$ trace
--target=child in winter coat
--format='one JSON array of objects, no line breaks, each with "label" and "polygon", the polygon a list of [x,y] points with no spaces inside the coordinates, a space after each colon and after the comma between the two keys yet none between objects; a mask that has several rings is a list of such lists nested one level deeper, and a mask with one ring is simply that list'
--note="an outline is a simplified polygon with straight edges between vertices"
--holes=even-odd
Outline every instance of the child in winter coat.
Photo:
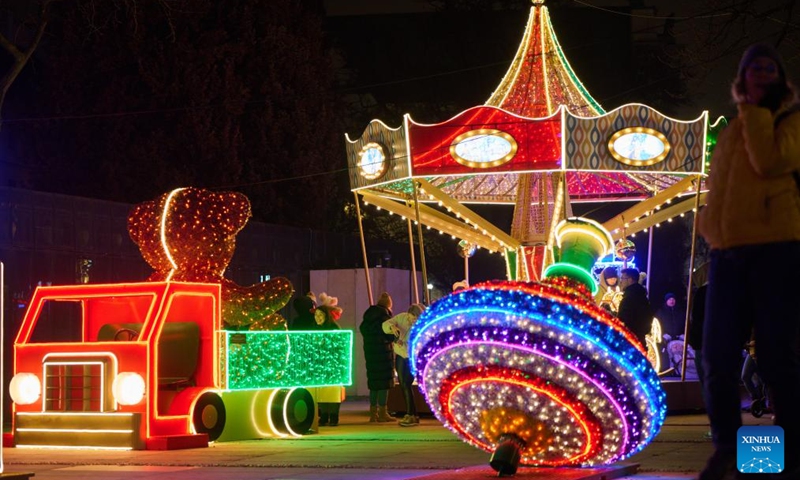
[{"label": "child in winter coat", "polygon": [[[343,395],[343,387],[339,386],[318,387],[319,426],[338,426],[339,422],[339,413]],[[337,322],[341,316],[343,311],[338,305],[338,298],[329,296],[325,293],[321,293],[318,298],[320,304],[315,311],[314,318],[318,329],[323,330],[339,330],[340,327]]]}]

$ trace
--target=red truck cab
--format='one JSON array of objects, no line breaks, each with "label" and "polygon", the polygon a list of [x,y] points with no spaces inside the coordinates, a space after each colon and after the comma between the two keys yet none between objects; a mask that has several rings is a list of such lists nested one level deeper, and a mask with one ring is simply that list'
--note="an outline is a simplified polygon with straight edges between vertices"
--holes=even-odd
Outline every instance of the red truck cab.
[{"label": "red truck cab", "polygon": [[217,331],[221,328],[220,285],[160,282],[151,283],[39,287],[34,293],[14,344],[14,375],[10,389],[14,403],[14,436],[16,445],[57,445],[144,448],[147,441],[165,437],[199,436],[194,443],[207,443],[207,432],[192,432],[190,402],[178,409],[183,391],[194,390],[193,401],[202,395],[196,389],[214,389],[220,385],[215,359],[218,349]]}]

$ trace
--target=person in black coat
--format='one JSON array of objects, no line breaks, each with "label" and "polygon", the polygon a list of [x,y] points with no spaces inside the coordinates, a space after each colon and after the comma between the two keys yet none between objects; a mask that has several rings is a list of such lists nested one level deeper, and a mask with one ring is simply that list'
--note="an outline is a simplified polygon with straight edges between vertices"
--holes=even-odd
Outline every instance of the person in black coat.
[{"label": "person in black coat", "polygon": [[377,304],[369,307],[363,315],[363,320],[359,328],[363,338],[363,346],[367,373],[368,387],[370,391],[370,422],[389,422],[395,420],[387,413],[387,406],[388,392],[393,384],[394,377],[393,356],[393,347],[394,335],[385,333],[381,325],[391,317],[392,298],[385,291],[379,298]]},{"label": "person in black coat", "polygon": [[[703,365],[702,350],[703,332],[705,317],[706,295],[708,284],[707,279],[708,275],[709,263],[706,262],[696,268],[692,276],[694,284],[700,286],[695,290],[692,298],[690,322],[687,340],[688,344],[694,351],[694,361],[700,385],[703,402],[707,407],[708,403],[705,387],[705,371]],[[705,434],[706,438],[711,438],[712,434],[710,430]]]},{"label": "person in black coat", "polygon": [[704,372],[702,364],[702,347],[706,300],[707,282],[695,290],[693,297],[693,302],[691,310],[691,317],[688,336],[688,343],[695,352],[695,363],[696,369],[701,386],[704,379]]},{"label": "person in black coat", "polygon": [[290,326],[290,330],[301,331],[316,330],[320,329],[314,318],[316,305],[313,299],[308,295],[303,295],[295,298],[293,302],[293,307],[298,315],[292,322]]},{"label": "person in black coat", "polygon": [[656,313],[656,317],[660,322],[663,334],[667,334],[673,339],[678,339],[679,336],[684,334],[686,317],[685,319],[686,311],[678,304],[676,295],[670,292],[665,295],[663,304]]},{"label": "person in black coat", "polygon": [[620,287],[623,291],[623,297],[619,305],[618,317],[626,326],[635,335],[646,349],[646,341],[645,336],[650,332],[653,318],[653,311],[647,296],[647,292],[644,286],[639,283],[639,271],[635,268],[624,268],[620,274]]}]

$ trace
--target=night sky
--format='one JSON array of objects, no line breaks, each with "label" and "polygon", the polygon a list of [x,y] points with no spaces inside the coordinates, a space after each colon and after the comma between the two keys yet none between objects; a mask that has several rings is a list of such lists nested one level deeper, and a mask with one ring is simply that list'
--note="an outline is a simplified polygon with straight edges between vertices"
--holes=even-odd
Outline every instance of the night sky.
[{"label": "night sky", "polygon": [[[44,39],[5,97],[0,135],[0,179],[4,185],[136,203],[182,185],[241,191],[252,199],[256,220],[328,230],[355,231],[355,224],[341,206],[353,200],[347,185],[344,132],[357,137],[373,117],[397,127],[408,112],[419,122],[440,122],[467,108],[484,103],[504,75],[521,39],[530,3],[525,1],[415,0],[373,1],[363,0],[289,1],[230,0],[219,5],[213,0],[174,1],[166,11],[155,1],[132,13],[117,2],[94,3],[89,17],[83,1],[56,2]],[[547,0],[551,17],[562,47],[578,77],[607,111],[629,102],[642,102],[676,118],[693,119],[706,109],[714,116],[732,114],[728,91],[741,51],[758,40],[779,44],[791,75],[800,79],[800,11],[791,11],[784,0],[679,2],[656,0]],[[690,228],[689,217],[661,226],[654,234],[651,295],[656,305],[668,290],[682,298]],[[36,19],[38,1],[4,1],[0,10],[0,32],[23,47],[33,36],[25,20]],[[472,271],[475,280],[504,276],[502,261],[477,254]],[[575,211],[603,222],[631,204],[574,205]],[[512,214],[507,208],[484,213],[507,231]],[[636,235],[638,265],[647,265],[647,236]],[[8,68],[11,56],[0,53],[0,67]]]}]

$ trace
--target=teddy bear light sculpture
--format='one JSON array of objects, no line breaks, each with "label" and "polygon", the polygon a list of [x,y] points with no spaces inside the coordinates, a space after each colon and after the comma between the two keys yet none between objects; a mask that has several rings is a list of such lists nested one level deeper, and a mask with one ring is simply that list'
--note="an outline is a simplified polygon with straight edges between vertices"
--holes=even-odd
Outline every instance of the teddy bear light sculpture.
[{"label": "teddy bear light sculpture", "polygon": [[247,287],[241,286],[223,276],[235,250],[235,237],[251,217],[250,203],[246,196],[235,192],[217,192],[196,188],[180,188],[164,194],[153,200],[136,205],[128,216],[128,230],[131,238],[138,246],[145,260],[155,270],[148,280],[155,281],[169,280],[189,282],[220,283],[222,287],[222,315],[226,328],[233,329],[265,330],[286,329],[286,320],[277,313],[287,303],[293,292],[293,287],[287,279],[279,277]]}]

